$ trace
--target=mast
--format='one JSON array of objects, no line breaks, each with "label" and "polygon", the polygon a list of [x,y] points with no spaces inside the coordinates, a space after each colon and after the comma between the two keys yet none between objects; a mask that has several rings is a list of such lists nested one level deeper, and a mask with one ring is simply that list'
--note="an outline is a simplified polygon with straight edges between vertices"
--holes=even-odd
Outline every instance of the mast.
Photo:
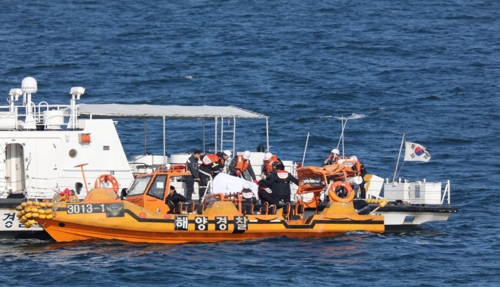
[{"label": "mast", "polygon": [[401,143],[399,152],[396,165],[394,174],[393,179],[392,183],[393,182],[395,182],[396,178],[397,170],[402,150],[405,139],[405,133],[403,133],[402,141]]}]

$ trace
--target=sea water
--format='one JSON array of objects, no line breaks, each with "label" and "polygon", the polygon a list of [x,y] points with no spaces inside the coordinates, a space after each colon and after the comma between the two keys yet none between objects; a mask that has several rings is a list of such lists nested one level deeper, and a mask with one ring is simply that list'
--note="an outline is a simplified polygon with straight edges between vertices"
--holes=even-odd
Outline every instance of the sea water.
[{"label": "sea water", "polygon": [[[500,255],[498,210],[500,99],[500,3],[496,1],[259,1],[201,1],[104,1],[100,0],[51,2],[3,0],[0,4],[0,60],[0,89],[7,98],[10,88],[18,88],[24,76],[32,76],[38,80],[38,93],[33,95],[34,102],[69,103],[71,86],[82,86],[87,89],[79,103],[99,103],[201,105],[231,105],[269,115],[270,144],[279,149],[284,159],[318,166],[339,143],[342,118],[348,118],[343,149],[347,155],[356,155],[371,173],[392,179],[402,137],[425,146],[433,159],[427,163],[404,162],[398,176],[410,180],[451,181],[451,203],[460,210],[447,221],[426,224],[416,231],[400,234],[381,235],[357,232],[326,239],[291,239],[284,237],[236,243],[161,245],[98,241],[62,244],[43,240],[0,240],[0,286],[375,286],[497,286],[500,281]],[[167,145],[169,153],[183,153],[202,147],[201,122],[169,121]],[[265,121],[247,123],[238,120],[237,151],[254,150],[265,141]],[[145,153],[142,143],[143,124],[130,120],[118,120],[117,127],[128,155]],[[162,124],[152,120],[147,122],[148,152],[162,154]]]}]

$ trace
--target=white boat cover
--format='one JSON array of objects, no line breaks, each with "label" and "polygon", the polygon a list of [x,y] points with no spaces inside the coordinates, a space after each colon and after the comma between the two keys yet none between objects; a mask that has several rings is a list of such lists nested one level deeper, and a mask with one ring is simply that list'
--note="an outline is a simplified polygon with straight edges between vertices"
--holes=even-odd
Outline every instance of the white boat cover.
[{"label": "white boat cover", "polygon": [[252,191],[257,199],[259,199],[258,194],[258,185],[253,182],[248,181],[244,179],[227,174],[221,173],[214,178],[213,183],[213,193],[222,193],[224,194],[241,192],[244,183],[248,183]]},{"label": "white boat cover", "polygon": [[169,105],[150,105],[144,104],[140,105],[126,104],[78,104],[78,116],[87,116],[95,118],[138,118],[183,119],[221,118],[268,118],[264,115],[232,106],[191,106]]}]

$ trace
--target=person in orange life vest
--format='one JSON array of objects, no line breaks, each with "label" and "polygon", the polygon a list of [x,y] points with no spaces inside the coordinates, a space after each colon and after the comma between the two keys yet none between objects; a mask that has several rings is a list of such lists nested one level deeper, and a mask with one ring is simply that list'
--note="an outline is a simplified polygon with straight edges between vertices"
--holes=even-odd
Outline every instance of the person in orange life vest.
[{"label": "person in orange life vest", "polygon": [[200,180],[199,185],[199,202],[201,203],[207,188],[208,182],[219,173],[220,169],[219,164],[220,158],[215,154],[206,154],[201,157],[201,164],[199,167],[199,176]]},{"label": "person in orange life vest", "polygon": [[275,155],[269,152],[264,153],[264,158],[261,173],[261,178],[265,179],[267,175],[271,173],[274,169],[275,170],[278,164],[283,164],[283,162]]},{"label": "person in orange life vest", "polygon": [[196,181],[200,181],[199,173],[198,169],[199,165],[198,161],[201,155],[201,150],[195,150],[191,156],[190,156],[186,162],[187,169],[191,174],[191,176],[187,176],[185,177],[186,187],[186,197],[187,201],[191,201],[192,199],[192,195],[194,192],[194,182]]},{"label": "person in orange life vest", "polygon": [[217,152],[217,156],[219,157],[219,173],[224,173],[225,171],[225,166],[227,161],[228,163],[229,158],[231,158],[232,152],[228,150],[224,150],[223,152]]},{"label": "person in orange life vest", "polygon": [[[242,187],[241,195],[242,203],[242,208],[243,214],[247,214],[247,210],[249,205],[251,204],[255,205],[257,202],[255,195],[251,189],[249,183],[245,182]],[[253,213],[253,209],[250,213],[249,211],[250,214]]]},{"label": "person in orange life vest", "polygon": [[234,176],[240,177],[246,179],[244,180],[252,181],[252,180],[257,184],[259,183],[257,182],[256,177],[251,164],[250,159],[251,153],[247,149],[243,154],[235,156],[229,165],[230,174]]},{"label": "person in orange life vest", "polygon": [[275,202],[272,195],[272,191],[268,186],[266,183],[265,179],[261,179],[259,182],[258,192],[258,196],[261,201],[261,204],[263,204],[267,201],[269,205],[274,204],[278,205],[277,204],[277,202]]},{"label": "person in orange life vest", "polygon": [[338,163],[339,155],[339,150],[335,148],[336,149],[332,149],[331,154],[325,159],[324,164],[325,165],[330,165]]},{"label": "person in orange life vest", "polygon": [[365,185],[366,181],[365,181],[364,177],[367,173],[365,166],[358,160],[356,156],[353,156],[352,155],[351,160],[355,161],[355,163],[352,167],[353,170],[356,171],[358,176],[361,176],[362,180],[362,181],[359,185],[359,186],[361,193],[361,198],[366,198],[366,194]]},{"label": "person in orange life vest", "polygon": [[299,184],[298,180],[291,174],[285,170],[283,164],[278,164],[277,169],[272,172],[269,175],[266,180],[266,184],[271,188],[273,196],[273,200],[278,203],[278,207],[283,206],[286,202],[290,202],[291,198],[290,199],[291,195],[290,182],[294,182],[297,186]]}]

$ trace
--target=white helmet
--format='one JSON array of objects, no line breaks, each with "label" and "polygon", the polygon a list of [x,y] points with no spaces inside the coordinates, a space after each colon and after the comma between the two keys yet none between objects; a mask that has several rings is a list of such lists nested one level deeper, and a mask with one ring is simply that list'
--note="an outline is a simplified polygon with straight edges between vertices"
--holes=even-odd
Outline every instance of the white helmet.
[{"label": "white helmet", "polygon": [[264,155],[264,160],[268,160],[274,155],[272,153],[268,152],[267,151]]},{"label": "white helmet", "polygon": [[356,156],[352,156],[351,159],[351,160],[355,161],[359,161],[358,160]]},{"label": "white helmet", "polygon": [[250,187],[249,183],[244,183],[242,187],[244,189],[250,189]]},{"label": "white helmet", "polygon": [[333,154],[337,154],[338,155],[339,154],[339,150],[335,148],[336,149],[332,149],[331,153]]},{"label": "white helmet", "polygon": [[250,151],[247,150],[243,152],[243,157],[248,160],[248,158],[249,160],[251,155]]},{"label": "white helmet", "polygon": [[233,153],[229,150],[225,150],[222,152],[230,158],[232,154]]}]

